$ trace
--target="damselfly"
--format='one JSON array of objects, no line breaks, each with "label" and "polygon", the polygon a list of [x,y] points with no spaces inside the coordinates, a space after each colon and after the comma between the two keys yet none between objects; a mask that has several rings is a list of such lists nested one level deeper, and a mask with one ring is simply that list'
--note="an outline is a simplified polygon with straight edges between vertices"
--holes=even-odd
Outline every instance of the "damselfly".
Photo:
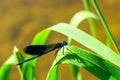
[{"label": "damselfly", "polygon": [[67,42],[65,41],[56,43],[51,44],[41,45],[29,45],[24,48],[23,51],[28,54],[33,55],[37,55],[33,57],[26,60],[24,60],[20,62],[19,61],[17,65],[19,65],[23,63],[31,60],[43,55],[58,48],[65,47],[63,46],[67,45]]}]

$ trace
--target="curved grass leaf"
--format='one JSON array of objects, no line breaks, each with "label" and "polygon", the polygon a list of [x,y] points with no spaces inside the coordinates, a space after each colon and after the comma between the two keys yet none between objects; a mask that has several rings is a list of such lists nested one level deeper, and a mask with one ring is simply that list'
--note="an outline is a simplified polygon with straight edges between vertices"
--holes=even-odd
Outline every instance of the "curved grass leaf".
[{"label": "curved grass leaf", "polygon": [[46,78],[46,80],[58,80],[58,65],[53,65],[55,66],[51,67]]},{"label": "curved grass leaf", "polygon": [[[113,80],[116,78],[116,80],[120,80],[120,69],[118,68],[117,68],[111,64],[106,61],[104,61],[104,63],[106,67],[112,75],[113,77],[112,78],[115,78]],[[111,79],[111,80],[112,80],[113,79]]]},{"label": "curved grass leaf", "polygon": [[103,61],[105,61],[94,54],[85,50],[79,48],[74,46],[70,46],[72,47],[69,47],[69,50],[64,54],[66,54],[65,57],[61,58],[60,61],[60,63],[57,59],[58,63],[56,64],[61,63],[70,64],[82,67],[94,75],[100,79],[105,80],[107,80],[109,78],[110,74],[107,70],[106,67],[105,68]]},{"label": "curved grass leaf", "polygon": [[97,16],[91,12],[89,11],[80,11],[76,13],[72,18],[70,22],[70,24],[74,26],[74,27],[78,27],[79,24],[84,20],[90,18],[97,19]]},{"label": "curved grass leaf", "polygon": [[112,76],[109,76],[111,77],[107,80],[120,80],[118,79],[117,79]]},{"label": "curved grass leaf", "polygon": [[58,32],[72,38],[73,39],[81,44],[85,46],[93,51],[106,60],[119,67],[120,67],[120,56],[118,55],[108,47],[96,39],[84,32],[83,31],[73,27],[74,26],[68,25],[70,24],[61,23],[59,24],[58,24],[49,28],[50,29]]},{"label": "curved grass leaf", "polygon": [[[107,73],[112,75],[113,76],[115,77],[113,78],[117,78],[115,79],[120,80],[119,73],[120,75],[120,69],[116,67],[112,64],[111,64],[103,59],[98,57],[94,54],[92,53],[79,48],[73,46],[69,48],[72,50],[73,54],[74,53],[78,56],[83,58],[84,60],[88,60],[90,62],[94,64],[100,68],[107,72],[106,75]],[[102,76],[101,75],[101,77],[102,77]],[[106,78],[106,80],[107,80],[107,79]]]},{"label": "curved grass leaf", "polygon": [[77,55],[77,56],[82,58],[83,59],[88,61],[94,64],[99,67],[105,71],[107,71],[107,69],[103,63],[104,60],[103,60],[93,53],[82,49],[74,46],[72,46],[68,49],[71,49],[67,51],[70,51],[70,53]]},{"label": "curved grass leaf", "polygon": [[[70,24],[74,26],[74,27],[78,27],[79,24],[84,20],[90,18],[97,19],[97,16],[92,13],[93,12],[87,11],[80,11],[76,13],[72,18],[70,22]],[[70,65],[71,67],[71,69],[75,78],[77,79],[75,80],[80,80],[80,79],[78,75],[80,75],[80,74],[77,67],[75,66]],[[69,36],[68,38],[68,44],[71,44],[72,42],[72,40]],[[92,31],[94,29],[96,29],[92,27]],[[95,34],[95,33],[94,32],[94,34]]]},{"label": "curved grass leaf", "polygon": [[[79,48],[75,46],[72,46],[68,48],[70,49],[66,51],[64,55],[63,54],[62,52],[64,51],[59,51],[58,55],[57,55],[56,59],[53,64],[53,65],[50,70],[49,72],[53,71],[51,70],[55,68],[53,67],[60,64],[71,64],[73,65],[82,67],[97,77],[102,80],[108,80],[111,75],[113,75],[108,69],[113,69],[111,68],[106,68],[106,66],[104,64],[105,60],[97,56],[91,52],[89,52],[85,50]],[[109,64],[109,66],[114,67],[114,68],[114,70],[118,70],[118,72],[120,72],[120,70],[116,68],[111,64]],[[114,76],[114,80],[117,79],[115,80],[119,80],[118,75],[117,74],[116,76]],[[119,74],[119,73],[115,73],[118,74]]]},{"label": "curved grass leaf", "polygon": [[9,64],[3,64],[0,69],[0,80],[9,80],[10,75],[10,71],[11,65]]},{"label": "curved grass leaf", "polygon": [[[16,57],[18,62],[23,61],[21,60],[25,60],[24,59],[19,50],[15,47],[14,46],[14,51],[13,51]],[[18,68],[21,75],[22,68],[22,66],[21,64]]]},{"label": "curved grass leaf", "polygon": [[70,65],[70,68],[72,72],[75,79],[76,80],[82,80],[81,74],[79,70],[79,67],[74,65]]},{"label": "curved grass leaf", "polygon": [[42,31],[37,34],[34,38],[32,42],[33,45],[37,44],[37,45],[41,44],[40,45],[45,43],[46,40],[51,30],[46,29]]},{"label": "curved grass leaf", "polygon": [[15,53],[18,51],[17,48],[14,48],[13,53],[4,63],[0,68],[0,80],[9,80],[10,76],[10,70],[12,65],[15,64],[16,64],[17,60],[16,59]]}]

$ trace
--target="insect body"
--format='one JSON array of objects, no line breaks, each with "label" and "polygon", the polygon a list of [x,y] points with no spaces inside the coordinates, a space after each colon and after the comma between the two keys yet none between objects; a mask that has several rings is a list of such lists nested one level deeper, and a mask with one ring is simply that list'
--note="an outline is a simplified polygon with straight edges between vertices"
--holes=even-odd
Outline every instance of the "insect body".
[{"label": "insect body", "polygon": [[51,44],[41,45],[31,45],[27,46],[22,50],[26,53],[32,55],[37,55],[33,57],[26,60],[24,60],[20,62],[19,61],[17,65],[19,65],[23,63],[31,60],[43,55],[58,48],[60,48],[68,44],[66,43],[68,42],[64,41],[62,42],[55,43]]}]

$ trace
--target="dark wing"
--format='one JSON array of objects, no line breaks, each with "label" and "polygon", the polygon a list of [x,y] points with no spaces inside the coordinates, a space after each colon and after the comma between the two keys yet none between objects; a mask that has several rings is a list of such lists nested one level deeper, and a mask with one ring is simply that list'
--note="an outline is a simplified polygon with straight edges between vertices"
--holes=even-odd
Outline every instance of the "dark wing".
[{"label": "dark wing", "polygon": [[30,46],[26,46],[23,50],[24,52],[31,55],[35,55],[42,54],[46,49],[46,45],[28,45]]},{"label": "dark wing", "polygon": [[40,54],[42,55],[47,53],[48,52],[57,48],[56,45],[57,44],[48,44],[44,45],[31,45],[27,46],[22,50],[26,53],[32,55],[39,55],[37,54],[41,55]]}]

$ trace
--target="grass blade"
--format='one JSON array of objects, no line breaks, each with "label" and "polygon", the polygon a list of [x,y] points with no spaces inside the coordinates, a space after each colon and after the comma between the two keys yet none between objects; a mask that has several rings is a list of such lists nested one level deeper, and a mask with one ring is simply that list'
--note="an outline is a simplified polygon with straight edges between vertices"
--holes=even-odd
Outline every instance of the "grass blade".
[{"label": "grass blade", "polygon": [[71,64],[77,66],[83,67],[84,68],[88,71],[93,74],[100,79],[104,80],[108,80],[108,79],[111,75],[104,65],[103,60],[104,62],[104,60],[98,57],[94,54],[85,50],[78,48],[74,46],[70,46],[68,52],[67,50],[63,56],[62,51],[63,53],[62,49],[61,52],[59,52],[57,56],[55,62],[54,60],[54,65],[65,64]]},{"label": "grass blade", "polygon": [[70,24],[61,23],[59,24],[58,24],[49,28],[50,29],[58,32],[67,36],[71,37],[72,38],[81,44],[85,46],[93,51],[106,60],[110,62],[119,67],[120,67],[120,56],[118,55],[108,47],[93,37],[86,33],[81,30],[78,29],[73,27],[74,26],[68,25]]},{"label": "grass blade", "polygon": [[91,0],[92,3],[97,13],[102,24],[108,36],[112,42],[118,54],[119,52],[120,54],[120,50],[111,32],[110,33],[110,29],[109,29],[107,24],[102,14],[102,13],[99,8],[96,2],[96,0]]},{"label": "grass blade", "polygon": [[58,65],[54,65],[53,63],[54,66],[50,68],[50,69],[47,76],[46,80],[58,80]]},{"label": "grass blade", "polygon": [[13,53],[4,63],[0,68],[0,80],[9,80],[10,76],[10,70],[12,65],[15,64],[16,64],[17,60],[16,61],[16,57],[14,53],[17,52],[15,48],[13,51]]},{"label": "grass blade", "polygon": [[72,18],[70,22],[70,24],[74,26],[74,27],[78,27],[79,24],[84,20],[90,18],[97,19],[97,16],[91,12],[89,11],[79,11],[81,12],[77,12]]},{"label": "grass blade", "polygon": [[[22,80],[34,80],[35,78],[34,73],[36,61],[38,59],[34,59],[34,60],[29,61],[19,66],[21,67],[22,65],[22,70],[21,68],[22,74]],[[36,44],[38,45],[39,44],[44,44],[47,38],[50,31],[51,30],[46,29],[46,30],[39,32],[35,37],[32,42],[33,45],[37,45]],[[32,57],[34,56],[28,55],[27,54],[27,59]]]},{"label": "grass blade", "polygon": [[[76,13],[72,18],[70,22],[70,24],[74,26],[74,27],[78,27],[79,24],[84,20],[90,18],[97,19],[97,16],[92,13],[93,12],[87,11],[80,11]],[[79,70],[78,72],[78,67],[70,65],[71,69],[76,80],[80,80],[79,76],[80,74]],[[68,38],[68,44],[71,45],[72,41],[72,40],[69,36]],[[93,29],[92,28],[92,30],[93,30]],[[94,34],[95,34],[95,33],[94,32]]]}]

